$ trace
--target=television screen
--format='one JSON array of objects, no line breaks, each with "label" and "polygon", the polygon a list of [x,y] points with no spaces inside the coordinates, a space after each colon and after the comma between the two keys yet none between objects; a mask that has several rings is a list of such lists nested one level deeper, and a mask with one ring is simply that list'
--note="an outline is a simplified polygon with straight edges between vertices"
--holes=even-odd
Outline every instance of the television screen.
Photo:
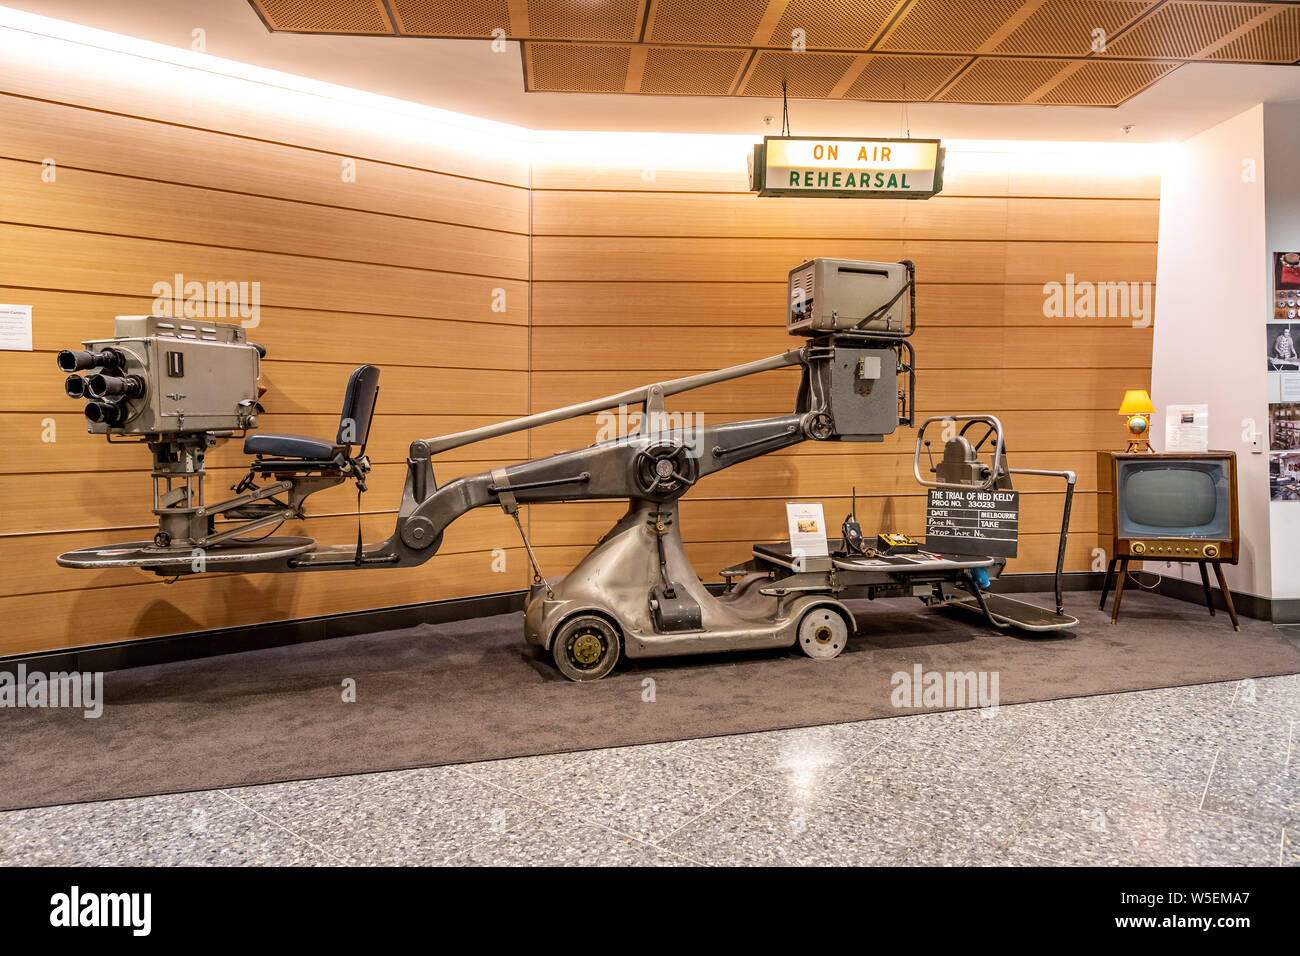
[{"label": "television screen", "polygon": [[1123,460],[1119,462],[1117,496],[1119,536],[1126,537],[1228,538],[1230,531],[1230,473],[1228,460],[1190,459],[1183,461],[1165,459],[1149,461]]}]

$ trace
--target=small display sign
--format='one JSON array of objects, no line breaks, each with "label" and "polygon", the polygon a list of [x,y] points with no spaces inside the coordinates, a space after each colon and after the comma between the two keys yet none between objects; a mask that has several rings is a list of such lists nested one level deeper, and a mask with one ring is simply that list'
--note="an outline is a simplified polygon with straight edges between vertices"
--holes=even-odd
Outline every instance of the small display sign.
[{"label": "small display sign", "polygon": [[933,489],[929,490],[925,550],[948,554],[1012,557],[1017,556],[1019,503],[1017,491],[990,489]]},{"label": "small display sign", "polygon": [[750,161],[751,188],[763,197],[815,196],[837,198],[928,198],[941,191],[944,152],[938,139],[893,139],[822,137],[765,137],[764,142],[755,146]]},{"label": "small display sign", "polygon": [[807,503],[791,502],[786,505],[791,548],[796,557],[825,557],[829,554],[823,509],[821,503]]},{"label": "small display sign", "polygon": [[32,305],[0,304],[0,349],[6,350],[33,351]]}]

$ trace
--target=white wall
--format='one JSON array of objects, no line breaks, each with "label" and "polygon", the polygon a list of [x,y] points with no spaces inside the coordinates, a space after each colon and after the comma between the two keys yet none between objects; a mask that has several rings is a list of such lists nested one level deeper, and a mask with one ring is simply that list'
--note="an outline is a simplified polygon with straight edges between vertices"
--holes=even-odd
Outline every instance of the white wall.
[{"label": "white wall", "polygon": [[[1162,177],[1151,395],[1156,412],[1152,419],[1152,445],[1159,451],[1164,446],[1165,405],[1188,403],[1209,403],[1211,449],[1237,451],[1242,555],[1238,566],[1224,568],[1232,590],[1268,598],[1273,594],[1267,454],[1255,454],[1242,434],[1250,421],[1263,433],[1258,447],[1267,452],[1266,320],[1270,285],[1266,225],[1264,108],[1261,104],[1181,143]],[[1200,582],[1196,566],[1147,563],[1145,569]],[[1275,168],[1295,170],[1295,160]]]},{"label": "white wall", "polygon": [[[1269,251],[1300,251],[1300,104],[1265,104],[1263,109],[1265,154],[1266,244]],[[1270,507],[1272,586],[1273,600],[1300,599],[1300,502],[1273,502]]]}]

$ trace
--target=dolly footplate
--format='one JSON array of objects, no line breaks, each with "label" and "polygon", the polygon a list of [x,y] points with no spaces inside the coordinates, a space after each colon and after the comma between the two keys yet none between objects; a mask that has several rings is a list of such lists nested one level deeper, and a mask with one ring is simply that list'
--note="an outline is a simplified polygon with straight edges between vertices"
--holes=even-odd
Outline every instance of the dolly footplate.
[{"label": "dolly footplate", "polygon": [[[997,621],[1019,629],[1034,631],[1050,631],[1072,627],[1079,623],[1077,618],[1045,608],[997,594],[984,593],[982,597],[990,616]],[[944,605],[971,611],[983,617],[985,613],[974,596]]]}]

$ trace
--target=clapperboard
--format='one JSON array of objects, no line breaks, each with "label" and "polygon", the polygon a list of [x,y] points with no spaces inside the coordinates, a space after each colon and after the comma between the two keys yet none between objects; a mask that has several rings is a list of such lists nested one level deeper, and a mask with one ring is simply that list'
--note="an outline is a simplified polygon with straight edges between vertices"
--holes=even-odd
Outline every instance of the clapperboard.
[{"label": "clapperboard", "polygon": [[930,489],[927,510],[926,550],[951,554],[1011,557],[1017,556],[1019,500],[1017,491],[990,489]]}]

